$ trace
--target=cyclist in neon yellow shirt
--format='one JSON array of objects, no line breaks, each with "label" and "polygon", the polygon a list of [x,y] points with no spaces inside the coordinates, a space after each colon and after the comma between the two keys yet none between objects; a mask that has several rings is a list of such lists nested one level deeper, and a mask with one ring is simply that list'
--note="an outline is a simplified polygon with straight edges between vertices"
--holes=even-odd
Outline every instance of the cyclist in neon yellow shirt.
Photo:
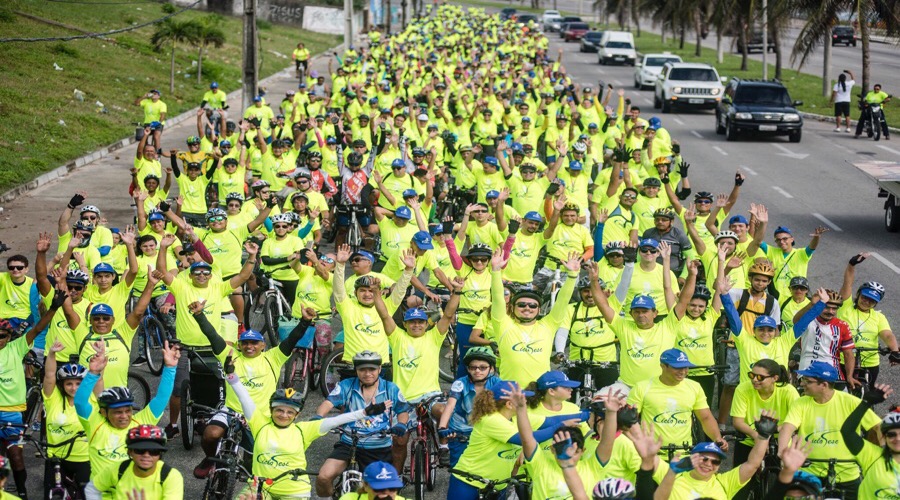
[{"label": "cyclist in neon yellow shirt", "polygon": [[110,467],[94,475],[85,492],[88,499],[93,500],[101,496],[114,500],[140,500],[147,499],[170,500],[182,500],[184,496],[184,481],[181,472],[163,462],[160,457],[167,449],[167,439],[163,429],[154,425],[142,424],[132,428],[127,432],[126,443],[128,458],[116,467]]},{"label": "cyclist in neon yellow shirt", "polygon": [[393,465],[386,462],[378,461],[370,464],[363,470],[363,483],[360,489],[355,492],[350,492],[340,497],[340,500],[406,500],[397,493],[406,485]]},{"label": "cyclist in neon yellow shirt", "polygon": [[841,429],[841,435],[848,449],[863,470],[863,477],[857,496],[862,499],[892,497],[897,495],[897,476],[900,469],[900,414],[892,409],[882,420],[880,430],[885,439],[882,447],[863,439],[857,431],[863,418],[869,414],[872,406],[884,402],[893,392],[889,385],[878,384],[866,396],[846,419]]},{"label": "cyclist in neon yellow shirt", "polygon": [[0,272],[0,318],[12,320],[14,329],[18,327],[18,323],[28,320],[31,315],[30,292],[35,279],[27,276],[29,269],[28,258],[23,255],[13,255],[6,260],[8,272]]}]

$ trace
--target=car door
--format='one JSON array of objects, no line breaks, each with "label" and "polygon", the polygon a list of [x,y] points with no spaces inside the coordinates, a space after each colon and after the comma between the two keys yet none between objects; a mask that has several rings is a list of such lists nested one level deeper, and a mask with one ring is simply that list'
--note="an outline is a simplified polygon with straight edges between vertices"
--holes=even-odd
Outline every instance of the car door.
[{"label": "car door", "polygon": [[671,67],[668,63],[666,63],[660,73],[657,79],[655,86],[655,94],[658,98],[662,99],[662,88]]},{"label": "car door", "polygon": [[733,109],[733,102],[736,86],[736,82],[732,80],[726,88],[722,100],[719,102],[717,116],[720,127],[725,127],[727,122],[727,117],[731,116]]}]

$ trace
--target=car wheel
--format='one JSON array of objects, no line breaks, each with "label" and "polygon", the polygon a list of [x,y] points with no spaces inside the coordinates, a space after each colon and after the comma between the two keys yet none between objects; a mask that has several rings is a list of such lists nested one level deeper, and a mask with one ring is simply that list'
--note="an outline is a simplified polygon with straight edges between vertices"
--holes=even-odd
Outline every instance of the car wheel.
[{"label": "car wheel", "polygon": [[599,57],[598,58],[598,64],[603,65],[605,65],[605,62],[603,57],[601,56]]},{"label": "car wheel", "polygon": [[659,97],[654,94],[654,96],[653,105],[654,109],[660,109],[661,105],[661,101],[660,101]]},{"label": "car wheel", "polygon": [[662,113],[667,114],[671,112],[672,108],[672,104],[670,100],[668,99],[663,99],[661,103]]},{"label": "car wheel", "polygon": [[634,82],[634,85],[637,90],[642,90],[642,86],[639,80],[639,79],[636,78]]},{"label": "car wheel", "polygon": [[725,133],[725,127],[721,125],[721,116],[717,111],[716,116],[716,125],[715,129],[717,134],[721,135]]},{"label": "car wheel", "polygon": [[738,138],[736,127],[729,122],[727,122],[725,126],[725,132],[726,140],[732,142],[737,140]]},{"label": "car wheel", "polygon": [[802,132],[802,130],[798,130],[789,134],[789,141],[793,143],[797,143],[801,142]]},{"label": "car wheel", "polygon": [[894,204],[895,200],[892,195],[886,203],[885,214],[885,227],[888,232],[896,233],[896,232],[900,231],[900,208]]}]

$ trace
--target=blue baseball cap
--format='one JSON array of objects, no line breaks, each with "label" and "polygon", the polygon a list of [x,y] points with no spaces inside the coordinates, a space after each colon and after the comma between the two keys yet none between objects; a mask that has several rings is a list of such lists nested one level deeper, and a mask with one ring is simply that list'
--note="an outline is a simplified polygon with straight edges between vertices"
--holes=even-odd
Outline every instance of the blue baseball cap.
[{"label": "blue baseball cap", "polygon": [[639,248],[646,247],[650,247],[656,249],[658,249],[659,245],[659,243],[656,239],[650,238],[644,238],[639,241]]},{"label": "blue baseball cap", "polygon": [[530,123],[532,121],[530,117],[529,116],[525,116],[522,118],[522,122],[528,122]]},{"label": "blue baseball cap", "polygon": [[660,125],[655,125],[651,123],[647,129],[655,131],[662,127],[658,126]]},{"label": "blue baseball cap", "polygon": [[204,261],[198,261],[200,262],[195,262],[190,265],[190,271],[192,272],[193,270],[203,268],[208,269],[212,269],[212,266],[208,263]]},{"label": "blue baseball cap", "polygon": [[263,336],[260,332],[251,329],[247,329],[239,335],[238,342],[247,341],[260,341],[264,342],[265,340]]},{"label": "blue baseball cap", "polygon": [[498,159],[496,157],[490,156],[486,156],[483,161],[483,165],[484,164],[495,166],[495,167],[499,165]]},{"label": "blue baseball cap", "polygon": [[411,219],[412,215],[411,210],[405,206],[401,206],[396,209],[395,214],[398,217],[404,219]]},{"label": "blue baseball cap", "polygon": [[839,380],[839,375],[835,367],[825,362],[819,361],[814,361],[804,370],[798,370],[796,373],[801,376],[814,378],[830,382],[834,382]]},{"label": "blue baseball cap", "polygon": [[687,368],[693,368],[697,366],[691,362],[683,351],[675,348],[671,348],[663,352],[660,357],[660,362],[676,369]]},{"label": "blue baseball cap", "polygon": [[656,308],[654,299],[647,295],[638,295],[633,298],[630,307],[632,309],[654,309]]},{"label": "blue baseball cap", "polygon": [[370,486],[373,490],[398,489],[403,488],[404,484],[397,471],[393,465],[389,463],[380,461],[376,461],[368,465],[363,472],[363,477],[366,484]]},{"label": "blue baseball cap", "polygon": [[[494,383],[486,389],[490,390],[493,394],[495,400],[501,400],[504,395],[504,390],[509,390],[518,387],[518,383],[514,381],[510,380],[500,380]],[[531,391],[523,391],[526,397],[533,396],[535,392]]]},{"label": "blue baseball cap", "polygon": [[784,226],[779,226],[775,229],[774,234],[776,236],[781,233],[786,233],[784,234],[792,235],[792,233],[790,229]]},{"label": "blue baseball cap", "polygon": [[569,170],[580,171],[584,168],[583,167],[582,162],[574,160],[569,162],[568,167]]},{"label": "blue baseball cap", "polygon": [[394,168],[404,167],[405,169],[406,164],[405,164],[404,160],[398,158],[392,161],[391,166],[392,170]]},{"label": "blue baseball cap", "polygon": [[756,328],[768,327],[771,328],[777,328],[777,322],[771,317],[767,315],[762,315],[757,317],[754,323],[753,327]]},{"label": "blue baseball cap", "polygon": [[95,266],[93,270],[93,274],[104,273],[117,274],[114,268],[110,264],[106,263],[100,263]]},{"label": "blue baseball cap", "polygon": [[749,225],[749,220],[748,222],[747,218],[742,215],[735,215],[729,219],[729,225],[739,223],[747,225]]},{"label": "blue baseball cap", "polygon": [[486,199],[499,198],[500,193],[496,190],[491,190],[486,193],[485,197]]},{"label": "blue baseball cap", "polygon": [[117,228],[113,227],[115,228],[110,228],[111,233],[116,234],[120,234],[121,232],[119,228]]},{"label": "blue baseball cap", "polygon": [[430,233],[423,231],[417,231],[413,236],[412,240],[417,247],[421,250],[432,250],[434,247],[432,243]]},{"label": "blue baseball cap", "polygon": [[210,84],[210,88],[217,88],[219,87],[218,83],[214,81]]},{"label": "blue baseball cap", "polygon": [[402,196],[403,198],[414,197],[418,198],[418,194],[415,189],[407,189],[403,191]]},{"label": "blue baseball cap", "polygon": [[403,320],[405,321],[420,320],[427,321],[428,317],[426,313],[422,309],[418,308],[413,308],[407,310],[404,314]]},{"label": "blue baseball cap", "polygon": [[588,128],[591,129],[591,128],[595,129],[599,128],[597,124],[592,122],[593,123],[589,123]]},{"label": "blue baseball cap", "polygon": [[114,312],[112,308],[108,305],[103,303],[99,303],[92,308],[90,312],[90,316],[103,315],[114,316]]},{"label": "blue baseball cap", "polygon": [[553,370],[544,373],[537,379],[537,386],[539,390],[544,390],[557,387],[575,388],[581,386],[580,382],[569,379],[566,374],[561,371]]},{"label": "blue baseball cap", "polygon": [[333,136],[329,136],[326,140],[326,144],[336,144],[338,143],[337,138]]},{"label": "blue baseball cap", "polygon": [[368,260],[373,263],[375,262],[375,258],[373,254],[365,250],[358,250],[352,254],[351,257],[360,256]]},{"label": "blue baseball cap", "polygon": [[433,224],[429,226],[429,232],[431,236],[435,236],[442,235],[443,233],[443,228],[442,224]]},{"label": "blue baseball cap", "polygon": [[526,220],[529,220],[539,222],[539,223],[544,221],[543,220],[541,216],[538,212],[534,211],[530,211],[525,214],[523,218]]},{"label": "blue baseball cap", "polygon": [[711,453],[719,455],[723,459],[727,458],[726,454],[719,446],[712,442],[703,442],[699,443],[691,449],[691,454],[700,453]]},{"label": "blue baseball cap", "polygon": [[254,97],[253,98],[253,102],[260,102],[262,101],[262,97],[260,96],[256,96]]},{"label": "blue baseball cap", "polygon": [[149,222],[165,220],[165,217],[161,212],[157,211],[153,211],[155,212],[151,212],[148,216],[148,220]]}]

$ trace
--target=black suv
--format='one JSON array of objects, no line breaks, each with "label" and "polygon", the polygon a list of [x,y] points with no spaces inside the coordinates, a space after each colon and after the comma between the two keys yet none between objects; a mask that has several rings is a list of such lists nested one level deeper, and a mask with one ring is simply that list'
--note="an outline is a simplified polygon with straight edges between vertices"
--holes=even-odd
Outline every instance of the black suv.
[{"label": "black suv", "polygon": [[854,29],[849,26],[837,26],[832,29],[832,34],[831,45],[834,46],[838,44],[846,44],[846,46],[851,46],[855,47],[857,43]]},{"label": "black suv", "polygon": [[733,78],[727,86],[724,95],[716,109],[716,133],[726,135],[726,140],[733,141],[738,139],[739,134],[752,132],[776,135],[788,135],[791,142],[800,142],[803,122],[802,118],[795,108],[802,105],[802,101],[792,101],[786,88],[777,80],[744,80]]}]

